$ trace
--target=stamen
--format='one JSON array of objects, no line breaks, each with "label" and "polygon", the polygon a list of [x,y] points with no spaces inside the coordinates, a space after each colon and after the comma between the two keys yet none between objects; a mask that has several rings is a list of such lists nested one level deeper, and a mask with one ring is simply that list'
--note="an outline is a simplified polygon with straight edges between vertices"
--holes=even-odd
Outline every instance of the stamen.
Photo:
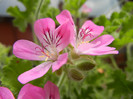
[{"label": "stamen", "polygon": [[[80,28],[78,35],[77,42],[77,47],[82,44],[85,43],[89,43],[89,38],[93,38],[94,37],[93,33],[93,29],[89,29],[91,28],[89,27],[85,28]],[[87,41],[86,42],[86,40],[87,40]]]},{"label": "stamen", "polygon": [[46,57],[45,61],[49,60],[48,59],[48,57]]},{"label": "stamen", "polygon": [[[46,57],[45,60],[46,62],[48,59],[49,58],[53,60],[56,60],[58,56],[56,48],[60,43],[60,41],[63,36],[62,37],[60,31],[58,34],[57,32],[57,36],[55,32],[54,34],[53,31],[48,30],[50,29],[45,30],[47,31],[43,30],[43,39],[45,44],[41,43],[42,47],[40,48],[41,47],[36,47],[35,49],[37,53],[38,56],[39,54],[39,57]],[[39,50],[39,51],[36,50],[40,49]],[[45,45],[47,46],[44,46]]]},{"label": "stamen", "polygon": [[79,30],[78,39],[82,39],[80,40],[84,41],[86,37],[87,38],[89,36],[91,38],[95,36],[91,34],[94,33],[92,31],[94,30],[90,29],[89,28],[89,27],[85,28],[82,28]]},{"label": "stamen", "polygon": [[41,57],[39,58],[46,57],[44,55],[38,57]]}]

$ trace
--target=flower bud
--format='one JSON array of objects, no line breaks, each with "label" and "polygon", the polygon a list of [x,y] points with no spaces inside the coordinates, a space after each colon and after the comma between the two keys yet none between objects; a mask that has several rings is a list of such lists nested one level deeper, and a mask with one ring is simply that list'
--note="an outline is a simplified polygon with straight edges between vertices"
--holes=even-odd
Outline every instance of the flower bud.
[{"label": "flower bud", "polygon": [[80,70],[84,71],[88,71],[92,69],[96,66],[96,64],[94,60],[90,59],[87,60],[86,58],[85,60],[79,61],[77,64],[77,68]]},{"label": "flower bud", "polygon": [[73,49],[71,52],[71,57],[72,59],[76,59],[80,58],[80,54],[79,56]]},{"label": "flower bud", "polygon": [[69,77],[73,80],[78,81],[82,81],[80,80],[84,79],[84,76],[81,71],[80,71],[76,69],[71,69],[69,72]]}]

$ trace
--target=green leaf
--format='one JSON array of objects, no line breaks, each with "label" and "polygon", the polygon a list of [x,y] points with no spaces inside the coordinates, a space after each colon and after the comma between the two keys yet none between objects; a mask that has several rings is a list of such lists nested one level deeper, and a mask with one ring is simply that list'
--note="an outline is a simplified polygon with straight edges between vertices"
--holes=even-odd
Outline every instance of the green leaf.
[{"label": "green leaf", "polygon": [[7,12],[12,16],[16,18],[13,20],[13,22],[14,26],[18,27],[22,33],[23,32],[24,32],[28,24],[28,23],[32,23],[34,20],[36,8],[38,1],[39,0],[31,0],[33,1],[27,0],[19,0],[25,7],[25,11],[20,11],[20,10],[17,6],[13,7],[9,7],[7,10]]},{"label": "green leaf", "polygon": [[117,12],[113,12],[111,16],[111,19],[109,20],[113,21],[115,19],[119,18],[119,13]]},{"label": "green leaf", "polygon": [[128,18],[129,19],[124,20],[124,22],[122,24],[122,29],[120,30],[124,33],[122,35],[130,29],[133,29],[133,23],[132,25],[133,19],[133,15]]},{"label": "green leaf", "polygon": [[129,15],[126,11],[122,11],[119,13],[119,18],[121,19],[122,18],[130,16]]},{"label": "green leaf", "polygon": [[[36,61],[31,61],[19,59],[14,56],[13,57],[9,64],[5,65],[2,69],[1,71],[3,72],[0,74],[1,76],[1,80],[2,86],[6,86],[7,87],[13,92],[15,96],[19,93],[20,90],[23,85],[24,84],[22,84],[17,80],[18,76],[26,71],[27,71],[33,68],[33,66],[36,66],[40,64],[40,62]],[[29,82],[27,83],[30,83],[36,86],[43,87],[44,87],[44,84],[49,80],[55,83],[56,82],[58,81],[56,76],[52,74],[51,76],[51,72],[49,69],[49,72],[45,75],[42,77]]]},{"label": "green leaf", "polygon": [[113,72],[112,77],[114,79],[113,82],[109,83],[108,86],[109,89],[114,89],[114,90],[113,94],[117,96],[121,96],[131,94],[133,94],[133,86],[132,88],[133,83],[133,82],[132,82],[128,80],[126,80],[126,76],[125,73],[120,70],[117,70]]},{"label": "green leaf", "polygon": [[1,48],[0,55],[0,68],[2,68],[4,64],[8,64],[10,61],[11,57],[12,58],[9,54],[11,49],[10,45],[9,47],[7,47],[0,43],[0,50]]},{"label": "green leaf", "polygon": [[[60,12],[59,9],[51,7],[52,8],[48,8],[44,9],[42,6],[43,9],[41,14],[40,12],[40,18],[49,17],[53,19],[55,22],[57,26],[58,23],[56,19],[56,17],[59,13]],[[47,10],[46,11],[46,9],[47,9]]]},{"label": "green leaf", "polygon": [[131,2],[127,2],[122,8],[123,11],[129,12],[133,12],[133,2],[129,1]]},{"label": "green leaf", "polygon": [[2,85],[7,87],[13,92],[14,92],[15,95],[18,94],[19,91],[22,86],[23,86],[17,79],[20,74],[32,68],[32,63],[29,61],[19,59],[15,57],[14,57],[9,64],[3,67],[2,72],[2,78],[1,79]]},{"label": "green leaf", "polygon": [[74,18],[78,16],[79,16],[78,10],[79,10],[82,5],[87,1],[85,0],[65,0],[64,5],[64,9],[65,9],[69,10],[74,17]]},{"label": "green leaf", "polygon": [[[110,34],[114,32],[116,32],[119,27],[117,26],[107,26],[104,31],[108,33],[105,34]],[[119,34],[118,32],[117,34]],[[103,33],[102,32],[102,34],[103,34]]]},{"label": "green leaf", "polygon": [[94,18],[94,22],[98,25],[105,26],[105,27],[111,25],[111,22],[107,19],[105,15],[101,15],[101,16],[95,19]]},{"label": "green leaf", "polygon": [[112,46],[118,48],[120,48],[125,45],[131,42],[133,42],[133,29],[130,30],[125,33],[124,34],[122,33],[120,33],[124,35],[121,36],[123,37],[115,39],[111,45]]}]

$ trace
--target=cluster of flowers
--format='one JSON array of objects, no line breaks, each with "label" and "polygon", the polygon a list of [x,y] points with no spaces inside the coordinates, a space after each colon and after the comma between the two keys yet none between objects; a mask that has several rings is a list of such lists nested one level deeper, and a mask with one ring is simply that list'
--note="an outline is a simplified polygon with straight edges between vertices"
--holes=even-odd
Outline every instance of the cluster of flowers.
[{"label": "cluster of flowers", "polygon": [[[21,93],[26,90],[27,86],[33,87],[34,89],[34,86],[30,85],[31,84],[26,84],[28,82],[41,77],[45,74],[46,74],[48,70],[52,67],[52,72],[54,72],[61,68],[63,65],[67,64],[68,61],[71,56],[70,52],[74,52],[76,56],[77,54],[78,56],[83,55],[97,55],[112,54],[116,54],[119,52],[115,50],[115,48],[107,46],[115,39],[110,35],[103,35],[99,37],[98,36],[103,32],[104,28],[105,27],[96,25],[91,21],[86,21],[80,29],[79,32],[76,32],[76,27],[69,11],[65,10],[60,13],[60,14],[56,16],[57,20],[60,24],[60,26],[59,27],[55,29],[55,25],[54,21],[50,18],[46,18],[37,20],[34,25],[34,31],[40,42],[40,46],[30,41],[24,40],[17,40],[13,46],[13,53],[16,57],[29,60],[33,60],[46,61],[30,70],[25,72],[18,77],[18,79],[21,83],[26,85],[22,88],[19,95],[21,96]],[[62,50],[69,46],[70,45],[72,46],[69,52]],[[36,87],[39,93],[41,89],[41,88]],[[27,99],[25,98],[18,98],[21,99]],[[57,99],[59,98],[55,98],[53,99]]]}]

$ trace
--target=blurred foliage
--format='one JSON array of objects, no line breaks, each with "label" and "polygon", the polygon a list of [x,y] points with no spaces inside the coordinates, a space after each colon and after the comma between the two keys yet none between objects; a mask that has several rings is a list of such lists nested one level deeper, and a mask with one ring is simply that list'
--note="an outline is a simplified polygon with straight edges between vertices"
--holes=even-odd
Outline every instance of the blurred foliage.
[{"label": "blurred foliage", "polygon": [[[0,50],[1,48],[0,55],[0,68],[2,68],[4,64],[8,64],[8,62],[9,62],[11,58],[10,56],[11,52],[10,54],[11,48],[12,47],[7,47],[0,43]],[[9,59],[9,57],[10,57],[10,58]]]},{"label": "blurred foliage", "polygon": [[[55,17],[58,13],[59,15],[59,10],[55,8],[51,7],[49,7],[50,1],[51,0],[32,0],[32,2],[29,0],[17,0],[20,2],[25,6],[25,11],[21,11],[18,7],[18,6],[13,7],[9,7],[7,11],[10,15],[14,17],[14,18],[13,22],[14,26],[18,27],[21,32],[24,32],[28,25],[29,23],[32,27],[32,23],[33,24],[35,20],[38,20],[35,18],[39,18],[37,19],[42,18],[49,17],[55,20]],[[40,6],[40,2],[42,1],[42,6]],[[38,12],[39,7],[41,7],[40,10],[40,12]]]},{"label": "blurred foliage", "polygon": [[81,8],[81,6],[87,1],[85,0],[65,0],[64,5],[64,9],[65,9],[69,10],[74,17],[75,18],[80,16],[79,13],[79,8]]},{"label": "blurred foliage", "polygon": [[[58,26],[58,22],[56,20],[56,15],[58,15],[60,11],[58,10],[60,9],[49,6],[51,2],[49,1],[51,0],[32,0],[32,2],[29,0],[17,0],[20,2],[24,5],[25,9],[26,10],[22,11],[18,8],[18,6],[13,7],[9,7],[7,11],[10,15],[14,17],[14,18],[13,22],[14,26],[18,27],[21,32],[24,32],[26,29],[29,23],[32,26],[35,20],[36,21],[37,19],[49,17],[53,19]],[[84,4],[86,0],[65,0],[63,6],[63,8],[69,10],[72,14],[76,18],[80,16],[79,9]],[[40,4],[41,2],[41,6]]]},{"label": "blurred foliage", "polygon": [[[108,19],[103,15],[94,19],[94,22],[98,25],[102,25],[106,28],[102,34],[111,34],[115,39],[111,45],[112,46],[117,48],[118,49],[122,48],[123,46],[127,45],[127,59],[126,64],[128,65],[124,68],[123,72],[120,68],[115,68],[113,64],[109,63],[105,60],[111,56],[107,55],[103,56],[97,56],[93,58],[95,59],[97,66],[96,65],[95,68],[88,71],[82,71],[82,72],[86,77],[84,80],[77,82],[70,79],[64,76],[64,80],[59,88],[61,97],[61,99],[133,99],[133,52],[131,47],[133,46],[133,33],[133,2],[127,2],[122,8],[121,12],[114,12],[111,17],[112,18]],[[9,88],[14,94],[16,96],[23,85],[17,80],[18,76],[22,73],[30,69],[35,66],[36,66],[41,63],[39,62],[34,61],[30,61],[19,59],[12,55],[10,52],[11,47],[5,47],[4,45],[0,44],[0,76],[1,86],[5,86]],[[20,11],[18,7],[11,7],[8,9],[8,13],[14,17],[14,25],[18,27],[21,31],[25,31],[26,28],[28,24],[33,24],[33,23],[36,19],[36,15],[38,7],[40,0],[33,0],[32,2],[27,0],[18,0],[23,3],[26,9],[25,11]],[[38,18],[49,17],[55,19],[55,16],[59,13],[59,9],[49,7],[50,1],[51,0],[44,0],[38,16]],[[45,83],[49,80],[56,84],[57,84],[60,77],[58,74],[58,76],[50,70],[47,74],[40,78],[30,82],[31,83],[37,86],[43,87]],[[65,3],[64,8],[70,10],[74,17],[77,17],[76,13],[80,7],[86,0],[80,0],[80,3],[78,3],[78,0],[65,0],[66,4]]]},{"label": "blurred foliage", "polygon": [[[14,56],[12,56],[12,58],[9,63],[4,65],[1,70],[1,85],[4,86],[8,87],[14,94],[17,98],[17,96],[20,90],[23,85],[24,84],[22,84],[17,80],[18,76],[24,72],[29,70],[40,63],[41,62],[31,61],[25,60],[17,58]],[[40,78],[32,81],[30,83],[37,86],[42,87],[43,87],[45,83],[49,80],[51,81],[52,79],[54,83],[55,81],[57,84],[56,80],[57,82],[57,78],[56,75],[52,75],[52,77],[50,76],[52,71],[49,71],[47,74]]]},{"label": "blurred foliage", "polygon": [[22,85],[17,79],[18,76],[22,73],[32,68],[32,65],[30,61],[21,60],[16,58],[17,57],[14,57],[9,64],[5,65],[2,70],[2,76],[1,81],[3,86],[7,86],[10,90],[16,94],[18,94],[18,90],[20,90],[22,86]]},{"label": "blurred foliage", "polygon": [[7,11],[9,14],[15,18],[13,21],[14,25],[20,29],[20,31],[24,32],[28,24],[29,23],[33,22],[34,18],[37,5],[37,4],[39,0],[33,0],[32,2],[29,0],[19,0],[25,7],[25,11],[20,11],[20,8],[19,10],[18,6],[13,7],[9,7]]},{"label": "blurred foliage", "polygon": [[[9,63],[12,57],[9,56],[9,54],[11,47],[7,47],[3,45],[0,43],[0,50],[1,48],[0,55],[0,71],[2,71],[2,69],[4,65]],[[1,80],[2,73],[3,72],[0,72],[0,78]]]},{"label": "blurred foliage", "polygon": [[131,42],[133,42],[133,23],[132,25],[133,19],[133,2],[127,2],[122,8],[121,12],[120,13],[116,12],[115,12],[112,14],[110,19],[108,19],[104,16],[106,15],[103,15],[94,19],[94,22],[99,25],[101,25],[105,27],[104,33],[101,34],[111,34],[115,39],[111,45],[112,46],[117,48],[118,49],[119,49],[125,45]]}]

